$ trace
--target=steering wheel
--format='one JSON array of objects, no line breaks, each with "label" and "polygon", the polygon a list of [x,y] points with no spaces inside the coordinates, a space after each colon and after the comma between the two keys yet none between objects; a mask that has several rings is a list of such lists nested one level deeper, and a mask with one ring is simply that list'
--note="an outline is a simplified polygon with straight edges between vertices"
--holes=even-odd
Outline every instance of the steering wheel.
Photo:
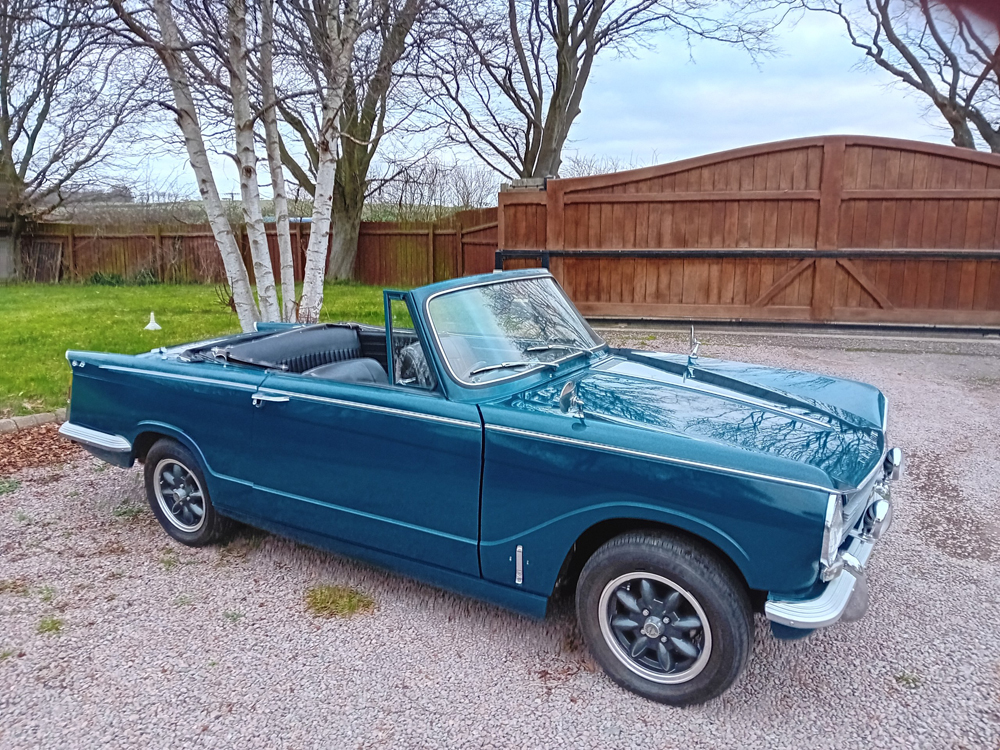
[{"label": "steering wheel", "polygon": [[433,389],[436,383],[428,365],[422,348],[417,341],[400,350],[399,373],[396,381],[402,384],[416,383],[422,388]]}]

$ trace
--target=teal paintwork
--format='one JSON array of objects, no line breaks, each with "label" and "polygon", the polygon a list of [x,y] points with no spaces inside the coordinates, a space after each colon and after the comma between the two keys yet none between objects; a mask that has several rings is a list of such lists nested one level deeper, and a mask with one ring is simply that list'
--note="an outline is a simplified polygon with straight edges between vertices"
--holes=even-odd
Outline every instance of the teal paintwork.
[{"label": "teal paintwork", "polygon": [[[134,356],[68,351],[74,374],[70,420],[77,425],[126,438],[134,448],[119,463],[130,464],[160,435],[172,436],[190,447],[203,462],[212,498],[221,512],[254,525],[390,567],[438,584],[541,617],[573,545],[590,530],[612,521],[675,527],[706,540],[730,559],[752,588],[793,599],[816,591],[826,498],[859,486],[884,457],[886,401],[872,386],[824,376],[682,355],[607,349],[498,383],[469,389],[449,377],[427,316],[428,299],[447,290],[546,274],[536,270],[452,280],[409,292],[387,292],[386,299],[405,300],[438,385],[433,392],[407,386],[336,382],[219,361],[186,361],[191,345]],[[583,402],[583,415],[559,408],[559,391],[572,380]],[[515,550],[521,545],[524,556],[523,583],[515,583]],[[289,399],[253,407],[254,393]],[[285,325],[260,325],[260,335],[288,329]]]}]

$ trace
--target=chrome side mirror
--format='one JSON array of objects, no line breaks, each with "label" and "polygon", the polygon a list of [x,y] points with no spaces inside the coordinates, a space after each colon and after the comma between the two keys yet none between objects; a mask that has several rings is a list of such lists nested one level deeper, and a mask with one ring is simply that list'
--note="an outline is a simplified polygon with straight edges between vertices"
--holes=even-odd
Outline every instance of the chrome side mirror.
[{"label": "chrome side mirror", "polygon": [[572,410],[576,412],[575,416],[583,417],[583,401],[579,396],[577,390],[576,383],[572,381],[568,381],[563,387],[560,393],[559,400],[559,406],[562,413],[567,414]]}]

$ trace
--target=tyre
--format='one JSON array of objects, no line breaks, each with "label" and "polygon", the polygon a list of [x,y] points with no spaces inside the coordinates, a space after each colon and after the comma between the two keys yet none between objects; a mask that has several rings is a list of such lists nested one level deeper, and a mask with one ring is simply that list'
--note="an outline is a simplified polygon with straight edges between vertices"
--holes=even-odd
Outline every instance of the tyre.
[{"label": "tyre", "polygon": [[576,598],[577,614],[582,633],[595,659],[616,683],[646,698],[680,707],[705,702],[726,691],[744,670],[753,646],[754,624],[749,594],[743,582],[707,547],[677,535],[645,533],[628,533],[613,539],[598,549],[586,563],[578,581]]},{"label": "tyre", "polygon": [[207,545],[221,538],[230,529],[230,521],[219,514],[212,504],[203,472],[198,461],[190,451],[179,443],[170,439],[161,439],[150,448],[144,463],[144,475],[147,498],[152,511],[161,525],[171,537],[186,545],[196,547]]}]

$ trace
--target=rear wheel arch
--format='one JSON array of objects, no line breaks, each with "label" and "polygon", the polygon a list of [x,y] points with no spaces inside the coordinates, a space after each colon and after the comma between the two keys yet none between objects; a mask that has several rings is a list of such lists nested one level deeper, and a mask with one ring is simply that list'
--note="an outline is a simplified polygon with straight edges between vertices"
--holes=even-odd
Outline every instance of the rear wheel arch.
[{"label": "rear wheel arch", "polygon": [[140,424],[138,433],[133,441],[133,455],[137,460],[144,461],[150,449],[161,439],[167,439],[175,441],[194,454],[207,474],[212,474],[208,470],[208,465],[204,455],[196,443],[184,433],[167,425],[153,424]]},{"label": "rear wheel arch", "polygon": [[643,532],[648,533],[660,533],[677,537],[703,548],[705,552],[730,569],[746,587],[756,605],[756,597],[743,570],[733,557],[718,545],[689,530],[660,521],[630,517],[605,519],[595,523],[582,532],[568,551],[558,574],[553,594],[558,595],[565,592],[573,593],[584,565],[599,548],[612,539],[627,533]]},{"label": "rear wheel arch", "polygon": [[149,431],[145,431],[138,434],[133,441],[133,452],[135,459],[144,462],[149,451],[155,443],[164,438],[175,439],[173,436],[161,432]]}]

